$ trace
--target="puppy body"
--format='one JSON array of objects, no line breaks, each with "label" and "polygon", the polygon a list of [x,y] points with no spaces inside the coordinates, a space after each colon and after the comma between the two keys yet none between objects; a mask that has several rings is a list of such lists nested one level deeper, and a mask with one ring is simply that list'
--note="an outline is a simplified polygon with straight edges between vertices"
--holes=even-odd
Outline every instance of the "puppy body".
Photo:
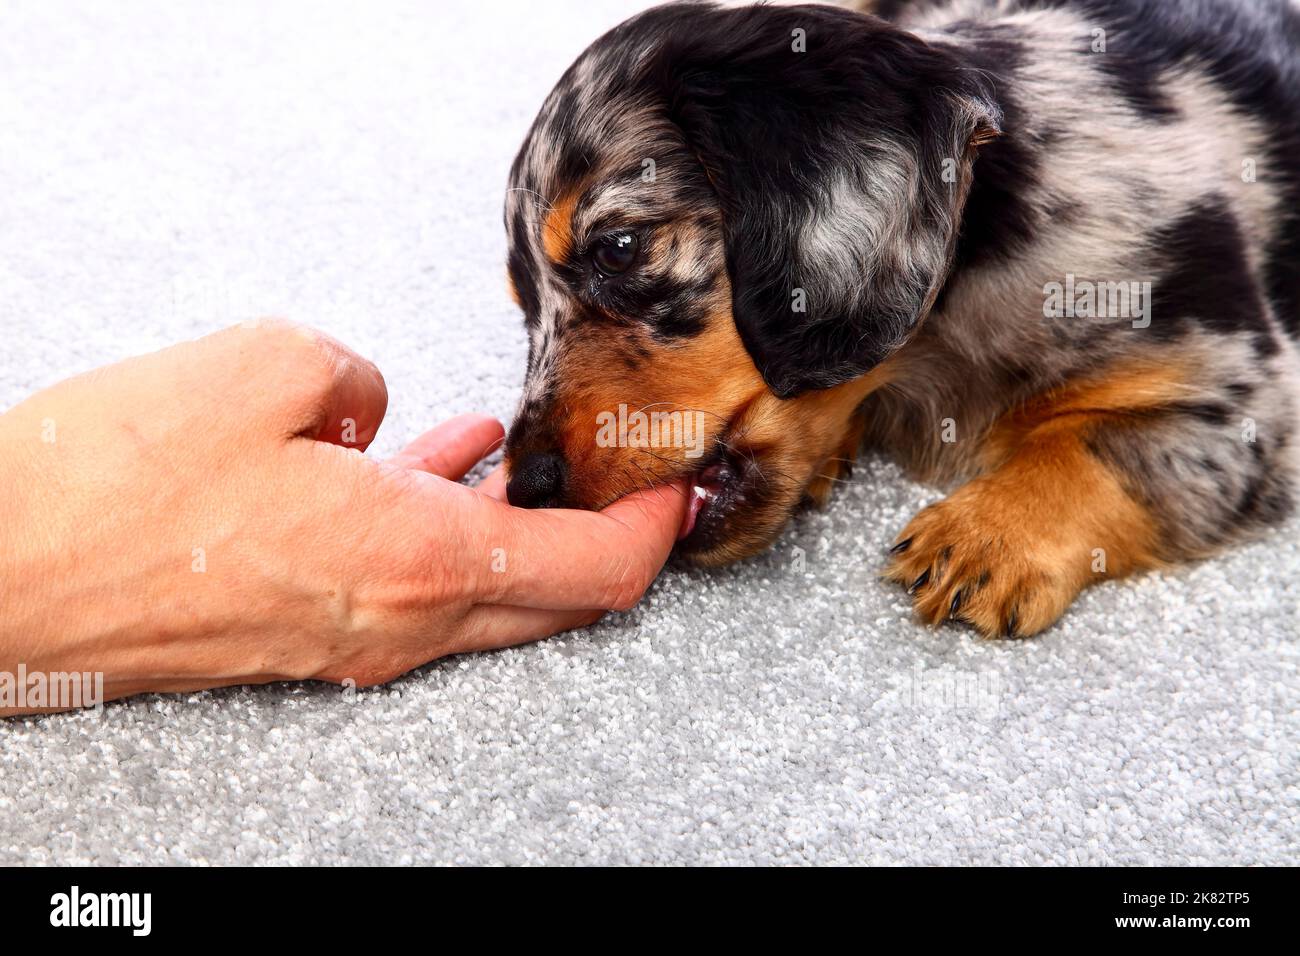
[{"label": "puppy body", "polygon": [[[995,77],[1004,111],[1003,135],[976,163],[976,188],[1015,196],[982,209],[978,195],[968,205],[963,243],[941,301],[901,352],[896,388],[869,397],[864,410],[869,435],[933,481],[985,478],[920,518],[904,535],[922,550],[898,557],[891,574],[909,584],[942,562],[958,565],[948,588],[923,585],[917,603],[931,620],[962,604],[986,626],[1018,631],[1053,621],[1077,588],[1098,577],[1205,555],[1284,516],[1291,508],[1296,468],[1297,359],[1292,337],[1300,323],[1296,237],[1297,95],[1295,20],[1279,5],[1142,4],[956,4],[902,13],[898,21],[939,44],[953,38]],[[1143,320],[1043,316],[1041,289],[1067,278],[1148,283],[1149,315]],[[1011,566],[1003,585],[981,596],[961,578],[981,579],[990,551]],[[979,241],[984,211],[1014,223],[1016,240],[985,246]],[[977,441],[914,440],[943,418]],[[1030,486],[998,476],[1009,461],[1025,465],[1036,454]],[[1100,483],[1081,501],[1065,491],[1088,480]],[[1079,37],[1109,41],[1080,57]]]},{"label": "puppy body", "polygon": [[[931,481],[968,478],[983,467],[975,443],[910,441],[926,421],[956,418],[959,434],[984,434],[1000,414],[1030,396],[1110,366],[1185,364],[1189,403],[1215,402],[1284,433],[1295,409],[1294,334],[1300,327],[1300,253],[1296,237],[1300,200],[1300,72],[1295,45],[1290,46],[1291,93],[1278,73],[1276,98],[1261,96],[1256,109],[1245,108],[1193,58],[1163,67],[1151,47],[1176,43],[1164,24],[1181,22],[1179,9],[1209,13],[1193,34],[1248,76],[1251,60],[1269,61],[1277,27],[1262,16],[1247,33],[1239,21],[1265,11],[1201,3],[962,3],[906,5],[898,20],[935,44],[956,43],[969,54],[967,62],[992,76],[1004,114],[1002,135],[982,149],[957,254],[941,300],[900,354],[896,390],[876,396],[868,422],[873,435]],[[1151,282],[1150,323],[1127,316],[1045,316],[1045,285],[1088,282]],[[1153,59],[1144,87],[1126,48],[1141,48]],[[1127,25],[1136,9],[1154,17],[1140,34]],[[1110,36],[1105,53],[1079,40]],[[1251,386],[1252,401],[1241,397],[1233,382]]]},{"label": "puppy body", "polygon": [[[692,4],[650,10],[592,45],[552,94],[515,165],[507,207],[512,279],[532,328],[528,385],[507,449],[513,482],[528,454],[558,447],[564,470],[556,503],[594,507],[644,481],[712,473],[669,449],[594,449],[585,419],[616,401],[701,411],[715,449],[704,464],[724,474],[684,549],[706,563],[748,554],[773,538],[800,496],[824,497],[864,437],[927,480],[957,487],[901,533],[889,574],[909,586],[924,618],[963,617],[987,633],[1026,635],[1049,625],[1088,582],[1207,554],[1289,514],[1300,458],[1293,432],[1300,402],[1300,19],[1282,3],[1236,6],[1191,0],[960,1],[876,9],[894,22],[822,7],[724,9]],[[640,242],[636,270],[611,276],[587,266],[593,245],[612,231]]]}]

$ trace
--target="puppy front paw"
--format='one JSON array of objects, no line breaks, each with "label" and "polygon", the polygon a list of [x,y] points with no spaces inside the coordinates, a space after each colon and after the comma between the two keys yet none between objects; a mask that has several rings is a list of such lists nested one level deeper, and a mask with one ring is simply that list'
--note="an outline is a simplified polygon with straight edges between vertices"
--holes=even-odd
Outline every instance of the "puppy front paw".
[{"label": "puppy front paw", "polygon": [[1013,490],[982,478],[920,512],[900,535],[884,576],[907,587],[919,617],[933,626],[951,618],[971,624],[987,637],[1023,637],[1033,635],[1054,623],[1092,577],[1090,551],[1087,541],[1071,540],[1072,529],[1059,523],[1034,500],[1018,500]]}]

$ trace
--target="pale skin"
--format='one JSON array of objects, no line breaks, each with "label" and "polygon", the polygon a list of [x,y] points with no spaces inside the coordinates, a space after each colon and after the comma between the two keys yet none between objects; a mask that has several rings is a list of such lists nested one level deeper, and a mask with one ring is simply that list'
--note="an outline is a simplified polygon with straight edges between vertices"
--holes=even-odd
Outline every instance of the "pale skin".
[{"label": "pale skin", "polygon": [[418,437],[396,457],[383,462],[363,455],[386,413],[388,394],[376,367],[321,333],[280,322],[257,322],[87,373],[36,394],[0,417],[0,672],[103,672],[106,700],[151,691],[173,692],[306,678],[367,687],[446,655],[514,645],[592,623],[607,611],[635,606],[669,555],[686,511],[684,488],[670,485],[635,493],[599,513],[562,510],[525,511],[507,505],[499,471],[473,488],[457,482],[503,439],[501,423],[483,415],[461,415]]}]

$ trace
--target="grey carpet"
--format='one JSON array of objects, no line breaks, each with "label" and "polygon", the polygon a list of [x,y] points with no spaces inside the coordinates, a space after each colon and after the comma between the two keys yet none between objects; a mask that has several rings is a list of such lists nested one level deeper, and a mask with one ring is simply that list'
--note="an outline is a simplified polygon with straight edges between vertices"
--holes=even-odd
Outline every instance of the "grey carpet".
[{"label": "grey carpet", "polygon": [[[0,862],[299,863],[496,862],[1297,863],[1297,623],[1300,612],[1300,548],[1295,524],[1218,561],[1094,589],[1040,640],[985,644],[963,629],[918,627],[901,592],[876,580],[883,546],[933,491],[906,482],[891,464],[874,461],[823,512],[801,516],[770,554],[724,572],[668,571],[637,610],[538,646],[444,661],[351,700],[331,686],[279,686],[137,700],[89,713],[0,724]],[[635,5],[581,0],[542,4],[169,5],[18,4],[5,7],[0,51],[0,408],[72,373],[266,312],[315,323],[375,359],[388,378],[392,410],[374,451],[385,455],[438,419],[472,409],[510,417],[523,370],[523,330],[504,290],[501,200],[509,161],[543,96],[576,52]]]}]

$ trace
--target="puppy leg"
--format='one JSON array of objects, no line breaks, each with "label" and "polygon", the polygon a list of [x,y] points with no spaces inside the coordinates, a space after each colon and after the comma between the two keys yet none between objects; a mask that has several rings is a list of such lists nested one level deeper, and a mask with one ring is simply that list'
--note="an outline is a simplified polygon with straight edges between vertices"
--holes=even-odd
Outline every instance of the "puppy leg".
[{"label": "puppy leg", "polygon": [[964,485],[946,499],[920,512],[902,533],[888,577],[907,586],[920,616],[933,625],[951,616],[973,623],[984,635],[1029,636],[1053,623],[1081,590],[1096,578],[1121,575],[1159,563],[1159,534],[1156,516],[1124,488],[1123,479],[1088,449],[1089,438],[1103,423],[1088,419],[1063,421],[1044,426],[1026,438],[1001,467]]},{"label": "puppy leg", "polygon": [[856,412],[851,418],[843,436],[836,447],[833,454],[826,459],[816,471],[813,478],[805,492],[805,497],[820,507],[826,505],[837,483],[848,481],[853,473],[853,466],[861,448],[865,429],[865,420],[861,412]]},{"label": "puppy leg", "polygon": [[[1054,392],[1003,418],[987,437],[981,453],[988,471],[918,515],[901,535],[887,577],[907,585],[920,616],[933,624],[951,616],[970,622],[986,635],[1028,636],[1054,622],[1084,586],[1099,580],[1208,554],[1252,528],[1280,520],[1290,509],[1290,473],[1279,452],[1287,442],[1281,421],[1295,417],[1288,408],[1257,434],[1242,429],[1240,385],[1214,386],[1210,373],[1149,366],[1131,367]],[[1277,393],[1260,398],[1261,407],[1277,409]]]}]

